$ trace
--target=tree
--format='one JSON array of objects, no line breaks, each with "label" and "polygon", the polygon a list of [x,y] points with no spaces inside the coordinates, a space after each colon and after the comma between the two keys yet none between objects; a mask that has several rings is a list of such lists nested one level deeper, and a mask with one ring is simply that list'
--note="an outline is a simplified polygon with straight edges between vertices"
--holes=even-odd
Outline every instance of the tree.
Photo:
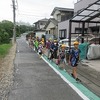
[{"label": "tree", "polygon": [[10,39],[13,35],[13,23],[11,21],[3,20],[4,21],[0,22],[0,43],[9,43],[10,41]]},{"label": "tree", "polygon": [[0,34],[0,43],[9,43],[10,41],[9,34],[6,32],[4,32]]},{"label": "tree", "polygon": [[[2,20],[4,21],[0,22],[0,43],[9,43],[11,37],[12,39],[13,36],[13,23],[12,22],[7,20]],[[21,34],[26,32],[27,31],[33,31],[34,27],[33,29],[33,26],[20,25],[21,26],[16,25],[16,35],[18,38]]]},{"label": "tree", "polygon": [[0,28],[3,29],[9,34],[10,38],[13,36],[13,23],[12,22],[7,20],[3,20],[1,23],[1,27]]}]

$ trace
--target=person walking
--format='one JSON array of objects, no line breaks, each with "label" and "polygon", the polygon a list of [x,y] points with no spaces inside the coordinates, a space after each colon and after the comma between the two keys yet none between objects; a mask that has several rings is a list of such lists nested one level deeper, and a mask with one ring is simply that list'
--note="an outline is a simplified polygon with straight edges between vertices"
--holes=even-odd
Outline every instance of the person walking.
[{"label": "person walking", "polygon": [[60,66],[60,69],[64,69],[62,70],[66,71],[65,68],[65,53],[66,45],[62,44],[60,48],[59,49],[58,57],[56,61],[56,64],[59,65],[62,63],[62,66]]},{"label": "person walking", "polygon": [[56,42],[54,44],[54,49],[53,47],[54,53],[54,58],[57,59],[57,56],[58,46]]},{"label": "person walking", "polygon": [[34,43],[35,47],[35,51],[38,52],[39,41],[36,39]]},{"label": "person walking", "polygon": [[56,60],[57,56],[57,52],[58,48],[57,43],[52,42],[50,48],[50,54],[51,52],[50,60],[53,60],[54,57]]},{"label": "person walking", "polygon": [[39,43],[38,52],[41,59],[41,57],[43,53],[43,49],[42,51],[43,47],[42,42]]},{"label": "person walking", "polygon": [[66,46],[63,44],[62,43],[61,50],[59,53],[60,58],[63,65],[62,64],[62,69],[65,70],[65,50]]},{"label": "person walking", "polygon": [[79,78],[77,76],[77,67],[79,59],[80,49],[78,48],[79,42],[75,41],[74,44],[74,48],[70,50],[69,60],[69,64],[73,67],[72,71],[72,75],[71,73],[72,77],[73,77],[77,80],[75,81],[79,81]]},{"label": "person walking", "polygon": [[46,44],[47,52],[47,56],[49,60],[50,57],[50,49],[51,43],[49,39]]},{"label": "person walking", "polygon": [[32,51],[33,45],[33,40],[31,34],[28,39],[28,42],[29,46],[31,49]]},{"label": "person walking", "polygon": [[54,56],[53,54],[54,52],[53,47],[54,49],[54,42],[52,42],[50,46],[50,60],[53,60]]}]

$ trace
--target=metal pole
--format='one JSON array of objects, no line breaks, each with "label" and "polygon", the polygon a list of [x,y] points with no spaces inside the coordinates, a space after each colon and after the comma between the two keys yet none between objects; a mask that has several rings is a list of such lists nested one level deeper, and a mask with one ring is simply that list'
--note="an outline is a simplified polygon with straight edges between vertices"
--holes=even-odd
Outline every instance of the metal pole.
[{"label": "metal pole", "polygon": [[15,44],[16,40],[16,14],[15,10],[16,10],[15,4],[15,0],[12,0],[13,6],[13,26],[14,24],[13,31],[13,41]]},{"label": "metal pole", "polygon": [[99,46],[100,44],[100,25],[99,27]]},{"label": "metal pole", "polygon": [[85,22],[83,22],[82,25],[82,43],[84,43],[84,34],[85,26]]},{"label": "metal pole", "polygon": [[71,35],[72,31],[71,33],[72,27],[72,23],[73,22],[69,21],[69,46],[71,49]]}]

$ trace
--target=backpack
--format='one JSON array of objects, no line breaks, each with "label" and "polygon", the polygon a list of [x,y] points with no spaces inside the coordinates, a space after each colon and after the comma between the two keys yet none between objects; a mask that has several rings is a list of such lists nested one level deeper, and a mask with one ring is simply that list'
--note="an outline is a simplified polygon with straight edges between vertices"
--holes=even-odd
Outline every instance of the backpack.
[{"label": "backpack", "polygon": [[75,53],[76,53],[74,49],[72,49],[70,53],[71,57],[71,60],[73,56],[78,60],[79,60],[79,56],[80,50],[79,48],[76,55]]}]

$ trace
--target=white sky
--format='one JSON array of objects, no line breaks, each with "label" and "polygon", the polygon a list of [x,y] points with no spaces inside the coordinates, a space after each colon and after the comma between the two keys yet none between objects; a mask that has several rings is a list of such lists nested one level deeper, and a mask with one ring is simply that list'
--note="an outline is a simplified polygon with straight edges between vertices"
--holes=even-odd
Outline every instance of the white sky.
[{"label": "white sky", "polygon": [[[18,9],[16,11],[16,21],[30,22],[29,23],[31,24],[37,21],[37,20],[47,17],[45,18],[50,18],[50,15],[54,8],[55,7],[59,7],[70,8],[74,8],[74,3],[78,0],[14,0],[18,2]],[[12,0],[1,0],[0,5],[0,21],[4,20],[8,20],[13,21],[12,4]]]}]

